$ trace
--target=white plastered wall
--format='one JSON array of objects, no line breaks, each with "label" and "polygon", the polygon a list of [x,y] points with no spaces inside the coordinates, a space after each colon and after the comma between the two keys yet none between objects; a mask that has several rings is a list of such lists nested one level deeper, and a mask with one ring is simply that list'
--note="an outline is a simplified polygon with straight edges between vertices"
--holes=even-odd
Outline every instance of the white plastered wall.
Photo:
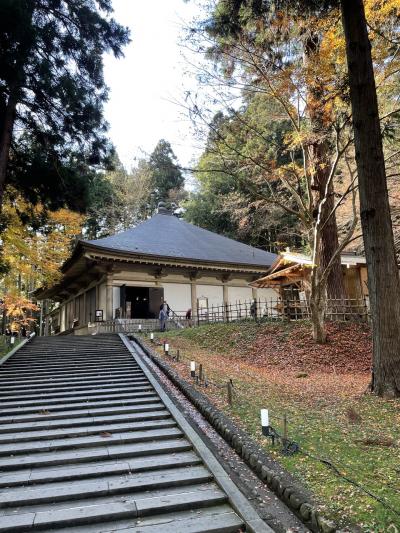
[{"label": "white plastered wall", "polygon": [[191,287],[189,283],[186,284],[182,283],[162,283],[161,285],[164,289],[164,298],[167,302],[171,309],[175,312],[180,313],[184,313],[191,308]]},{"label": "white plastered wall", "polygon": [[223,286],[197,284],[197,299],[202,298],[207,298],[209,307],[213,306],[218,306],[222,305],[223,301]]},{"label": "white plastered wall", "polygon": [[116,309],[120,307],[120,287],[115,287],[114,285],[113,290],[113,318],[115,318],[116,310]]},{"label": "white plastered wall", "polygon": [[252,299],[252,291],[251,287],[233,287],[229,286],[228,289],[228,302],[232,304],[233,304],[240,301],[240,302],[244,303],[245,301],[248,302]]}]

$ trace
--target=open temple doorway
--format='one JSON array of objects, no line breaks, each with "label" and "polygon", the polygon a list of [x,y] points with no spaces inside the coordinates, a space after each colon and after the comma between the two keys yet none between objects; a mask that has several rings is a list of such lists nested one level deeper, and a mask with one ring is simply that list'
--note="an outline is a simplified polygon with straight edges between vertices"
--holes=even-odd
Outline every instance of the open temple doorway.
[{"label": "open temple doorway", "polygon": [[120,301],[122,317],[136,319],[151,319],[158,318],[160,307],[163,300],[164,292],[163,288],[155,287],[128,287],[124,284],[120,289]]}]

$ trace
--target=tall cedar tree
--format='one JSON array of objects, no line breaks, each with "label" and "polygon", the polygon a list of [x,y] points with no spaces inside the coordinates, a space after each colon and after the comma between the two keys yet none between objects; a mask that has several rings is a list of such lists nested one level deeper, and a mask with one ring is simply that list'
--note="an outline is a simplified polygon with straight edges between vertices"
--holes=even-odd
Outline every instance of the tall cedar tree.
[{"label": "tall cedar tree", "polygon": [[112,9],[111,0],[2,0],[0,4],[0,209],[6,183],[12,181],[14,186],[27,193],[36,187],[43,201],[46,195],[52,199],[70,195],[70,204],[74,202],[70,188],[78,185],[76,176],[82,175],[85,165],[99,164],[105,156],[109,147],[105,136],[106,126],[103,116],[103,104],[108,95],[103,76],[103,53],[110,51],[117,57],[122,56],[122,49],[129,41],[129,32],[111,17]]},{"label": "tall cedar tree", "polygon": [[149,159],[149,168],[151,175],[153,194],[153,199],[154,207],[161,201],[165,202],[169,200],[171,191],[182,189],[184,182],[184,178],[180,169],[177,163],[177,159],[169,142],[162,138],[157,144]]},{"label": "tall cedar tree", "polygon": [[342,20],[345,34],[354,134],[360,196],[360,210],[368,272],[369,290],[373,327],[373,370],[373,387],[376,393],[383,396],[396,397],[400,396],[400,283],[398,267],[396,259],[388,195],[386,174],[371,51],[364,9],[363,0],[341,0]]}]

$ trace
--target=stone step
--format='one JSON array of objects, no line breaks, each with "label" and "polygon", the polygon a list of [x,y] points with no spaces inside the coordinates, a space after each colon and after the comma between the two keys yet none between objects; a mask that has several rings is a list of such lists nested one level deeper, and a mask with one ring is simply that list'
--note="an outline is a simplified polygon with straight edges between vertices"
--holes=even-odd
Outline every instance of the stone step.
[{"label": "stone step", "polygon": [[121,423],[150,420],[159,420],[169,418],[171,414],[166,410],[145,412],[114,415],[107,415],[92,417],[64,419],[56,420],[44,420],[37,422],[29,422],[9,424],[4,424],[0,425],[0,434],[15,432],[32,431],[36,429],[42,429],[40,430],[61,428],[82,427],[110,423]]},{"label": "stone step", "polygon": [[30,442],[47,439],[70,438],[91,435],[97,435],[106,432],[114,432],[135,431],[160,428],[176,427],[176,422],[171,418],[158,420],[130,421],[126,423],[104,424],[88,426],[67,428],[26,431],[14,433],[6,433],[0,434],[0,444],[4,444]]},{"label": "stone step", "polygon": [[39,376],[46,376],[56,374],[62,375],[65,374],[67,375],[71,372],[83,373],[88,372],[93,372],[98,370],[107,371],[114,369],[119,370],[138,371],[140,368],[129,363],[115,363],[115,365],[109,364],[97,364],[89,365],[91,364],[73,365],[63,365],[57,368],[53,368],[46,366],[41,368],[27,367],[24,369],[14,369],[14,367],[6,367],[4,364],[0,369],[0,377],[7,377],[31,375],[33,374]]},{"label": "stone step", "polygon": [[74,358],[78,359],[83,357],[87,354],[94,358],[111,358],[112,356],[129,358],[129,354],[125,353],[124,348],[104,348],[106,347],[69,349],[63,350],[59,349],[46,351],[41,349],[36,349],[32,346],[26,350],[21,349],[18,353],[16,357],[22,360],[28,361],[30,356],[34,359],[50,360],[53,358],[63,359]]},{"label": "stone step", "polygon": [[116,358],[121,359],[130,359],[129,355],[123,349],[121,350],[110,349],[110,350],[100,348],[95,350],[88,350],[82,349],[75,351],[68,350],[64,352],[60,351],[46,353],[41,351],[28,350],[25,354],[21,349],[15,357],[14,361],[29,362],[30,358],[31,358],[33,362],[41,361],[43,362],[75,360],[79,361],[88,357],[91,359],[108,360]]},{"label": "stone step", "polygon": [[90,382],[94,380],[106,380],[110,378],[114,379],[119,378],[126,378],[127,376],[131,378],[144,378],[144,374],[141,370],[115,371],[103,372],[100,370],[97,372],[74,375],[73,373],[66,375],[59,376],[55,373],[51,376],[42,377],[33,375],[29,378],[13,379],[8,378],[4,379],[0,374],[0,387],[7,386],[11,387],[14,386],[20,386],[24,385],[31,386],[35,386],[39,384],[52,383],[61,383],[59,384],[74,382]]},{"label": "stone step", "polygon": [[110,460],[98,461],[81,465],[67,465],[44,467],[35,467],[4,474],[0,474],[0,488],[33,485],[57,482],[97,478],[102,478],[103,476],[127,474],[134,474],[139,472],[156,471],[169,467],[187,467],[201,464],[201,459],[192,451],[170,454],[167,449],[164,454],[146,456],[135,459],[126,458],[122,461]]},{"label": "stone step", "polygon": [[23,422],[33,422],[40,421],[44,419],[49,420],[61,420],[74,417],[75,419],[105,415],[115,415],[129,413],[142,413],[150,411],[152,412],[166,409],[164,405],[159,401],[155,403],[126,406],[103,407],[99,408],[92,407],[88,409],[68,410],[56,412],[46,411],[42,413],[7,416],[0,416],[0,428],[4,424],[18,423]]},{"label": "stone step", "polygon": [[[39,391],[35,391],[30,394],[28,392],[22,396],[20,392],[18,395],[9,395],[11,396],[4,395],[0,402],[2,404],[3,402],[14,401],[20,399],[22,403],[26,400],[34,400],[42,398],[49,399],[53,399],[60,398],[64,401],[65,398],[74,397],[78,394],[84,394],[87,396],[103,395],[118,393],[118,394],[153,391],[153,387],[149,383],[139,386],[136,385],[133,389],[131,385],[125,386],[120,385],[116,389],[114,385],[106,386],[102,386],[100,390],[97,388],[91,389],[82,387],[79,393],[76,392],[76,389],[72,391],[70,389],[62,391],[54,392],[53,389],[51,391],[43,393]],[[1,390],[0,395],[1,397]]]},{"label": "stone step", "polygon": [[0,457],[15,455],[27,454],[39,452],[50,452],[56,450],[63,450],[93,447],[101,445],[109,445],[127,443],[143,442],[159,440],[179,438],[183,436],[182,432],[177,427],[169,428],[151,429],[121,433],[111,433],[108,431],[95,435],[61,439],[36,441],[22,443],[0,444]]},{"label": "stone step", "polygon": [[[165,513],[152,517],[147,517],[138,519],[120,520],[100,524],[84,525],[59,529],[59,533],[176,533],[239,533],[245,530],[245,524],[232,509],[229,505],[221,504],[221,505],[208,507],[194,513],[190,511],[183,511],[171,513]],[[42,533],[49,533],[54,530],[44,529]]]},{"label": "stone step", "polygon": [[[0,410],[0,416],[18,415],[32,413],[37,413],[46,410],[53,412],[57,411],[78,409],[90,406],[90,408],[95,408],[127,405],[144,404],[154,402],[157,397],[155,392],[144,397],[135,398],[131,398],[124,396],[118,399],[113,399],[108,396],[103,396],[100,400],[85,401],[77,402],[79,401],[64,403],[60,402],[56,404],[47,401],[32,405],[22,405],[13,407],[5,407]],[[3,402],[0,405],[3,406]]]},{"label": "stone step", "polygon": [[[35,385],[31,386],[27,390],[26,386],[2,386],[0,393],[0,397],[3,397],[11,393],[17,393],[23,395],[31,395],[34,388],[37,393],[58,391],[59,392],[65,392],[73,390],[85,390],[89,387],[83,382],[70,384],[67,382],[54,384],[44,388],[42,385],[36,387]],[[120,386],[131,387],[145,385],[149,382],[144,379],[127,378],[100,380],[98,382],[94,381],[90,382],[91,387],[95,385],[104,389],[112,386],[122,387]]]},{"label": "stone step", "polygon": [[[140,367],[128,363],[124,365],[120,364],[104,366],[93,365],[89,367],[87,366],[82,368],[78,367],[71,367],[68,369],[64,369],[50,371],[49,369],[39,371],[35,370],[34,376],[44,376],[42,377],[57,375],[57,376],[68,375],[72,373],[77,375],[86,373],[90,374],[95,373],[97,369],[102,372],[106,373],[116,371],[116,372],[127,371],[139,371]],[[19,371],[2,371],[0,366],[0,378],[27,377],[32,376],[32,370],[23,372]]]},{"label": "stone step", "polygon": [[43,370],[62,367],[87,367],[94,366],[97,364],[109,366],[112,365],[130,365],[138,367],[137,363],[132,358],[126,357],[110,357],[103,359],[98,359],[91,357],[77,359],[67,358],[60,360],[47,360],[39,357],[25,361],[19,360],[18,357],[18,353],[14,357],[7,360],[2,367],[3,370],[11,370],[14,368],[18,369],[19,371],[28,370],[31,365],[35,367],[38,370]]},{"label": "stone step", "polygon": [[92,396],[82,395],[78,395],[74,397],[65,398],[63,397],[51,399],[43,397],[47,399],[45,400],[43,398],[32,400],[12,401],[2,402],[0,404],[2,408],[0,412],[3,412],[3,409],[9,409],[23,407],[30,407],[35,408],[35,406],[41,406],[45,401],[47,405],[55,405],[62,404],[66,402],[70,404],[85,402],[88,403],[102,401],[108,398],[112,401],[120,399],[125,399],[144,398],[149,397],[155,394],[154,390],[149,392],[115,393],[111,394],[105,393]]},{"label": "stone step", "polygon": [[191,450],[191,444],[185,439],[168,440],[133,444],[111,445],[82,449],[74,451],[64,451],[49,453],[36,453],[20,457],[8,457],[5,459],[0,459],[0,468],[4,471],[12,471],[29,467],[45,466],[82,463],[108,459],[152,455],[159,453],[164,453],[168,450],[172,453]]},{"label": "stone step", "polygon": [[165,487],[181,487],[208,482],[212,480],[212,474],[203,466],[197,466],[189,469],[185,467],[168,468],[157,472],[150,472],[138,473],[133,476],[113,476],[108,479],[104,478],[96,480],[72,481],[67,484],[63,483],[54,483],[49,486],[43,486],[31,488],[16,488],[4,491],[0,495],[0,507],[11,507],[23,505],[32,505],[57,502],[65,500],[72,501],[77,499],[82,500],[104,496],[129,493],[131,496],[134,492],[161,489]]},{"label": "stone step", "polygon": [[227,499],[225,495],[216,485],[204,484],[182,488],[181,492],[152,497],[147,497],[143,494],[136,498],[130,497],[125,501],[105,501],[97,505],[83,505],[58,509],[54,506],[46,511],[29,512],[22,514],[9,514],[2,516],[0,527],[0,533],[8,533],[30,529],[34,531],[49,528],[56,528],[76,526],[93,523],[128,518],[134,518],[160,514],[173,511],[177,512],[189,509],[193,511],[208,506],[225,503]]}]

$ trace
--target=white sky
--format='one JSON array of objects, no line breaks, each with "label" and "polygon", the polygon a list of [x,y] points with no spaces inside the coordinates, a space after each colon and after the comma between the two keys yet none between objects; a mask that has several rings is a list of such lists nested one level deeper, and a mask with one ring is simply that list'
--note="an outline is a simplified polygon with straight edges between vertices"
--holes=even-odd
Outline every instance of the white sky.
[{"label": "white sky", "polygon": [[181,164],[188,167],[192,159],[200,154],[199,143],[194,137],[190,123],[182,108],[169,100],[183,101],[185,90],[196,88],[197,84],[195,79],[187,74],[187,69],[179,42],[184,35],[183,26],[200,13],[195,1],[186,3],[182,0],[113,0],[114,16],[118,22],[130,28],[132,42],[125,50],[125,57],[118,60],[109,55],[105,59],[105,80],[110,89],[110,99],[106,106],[106,118],[110,125],[109,134],[123,163],[129,167],[134,163],[134,158],[151,153],[159,139],[163,138],[169,141]]}]

